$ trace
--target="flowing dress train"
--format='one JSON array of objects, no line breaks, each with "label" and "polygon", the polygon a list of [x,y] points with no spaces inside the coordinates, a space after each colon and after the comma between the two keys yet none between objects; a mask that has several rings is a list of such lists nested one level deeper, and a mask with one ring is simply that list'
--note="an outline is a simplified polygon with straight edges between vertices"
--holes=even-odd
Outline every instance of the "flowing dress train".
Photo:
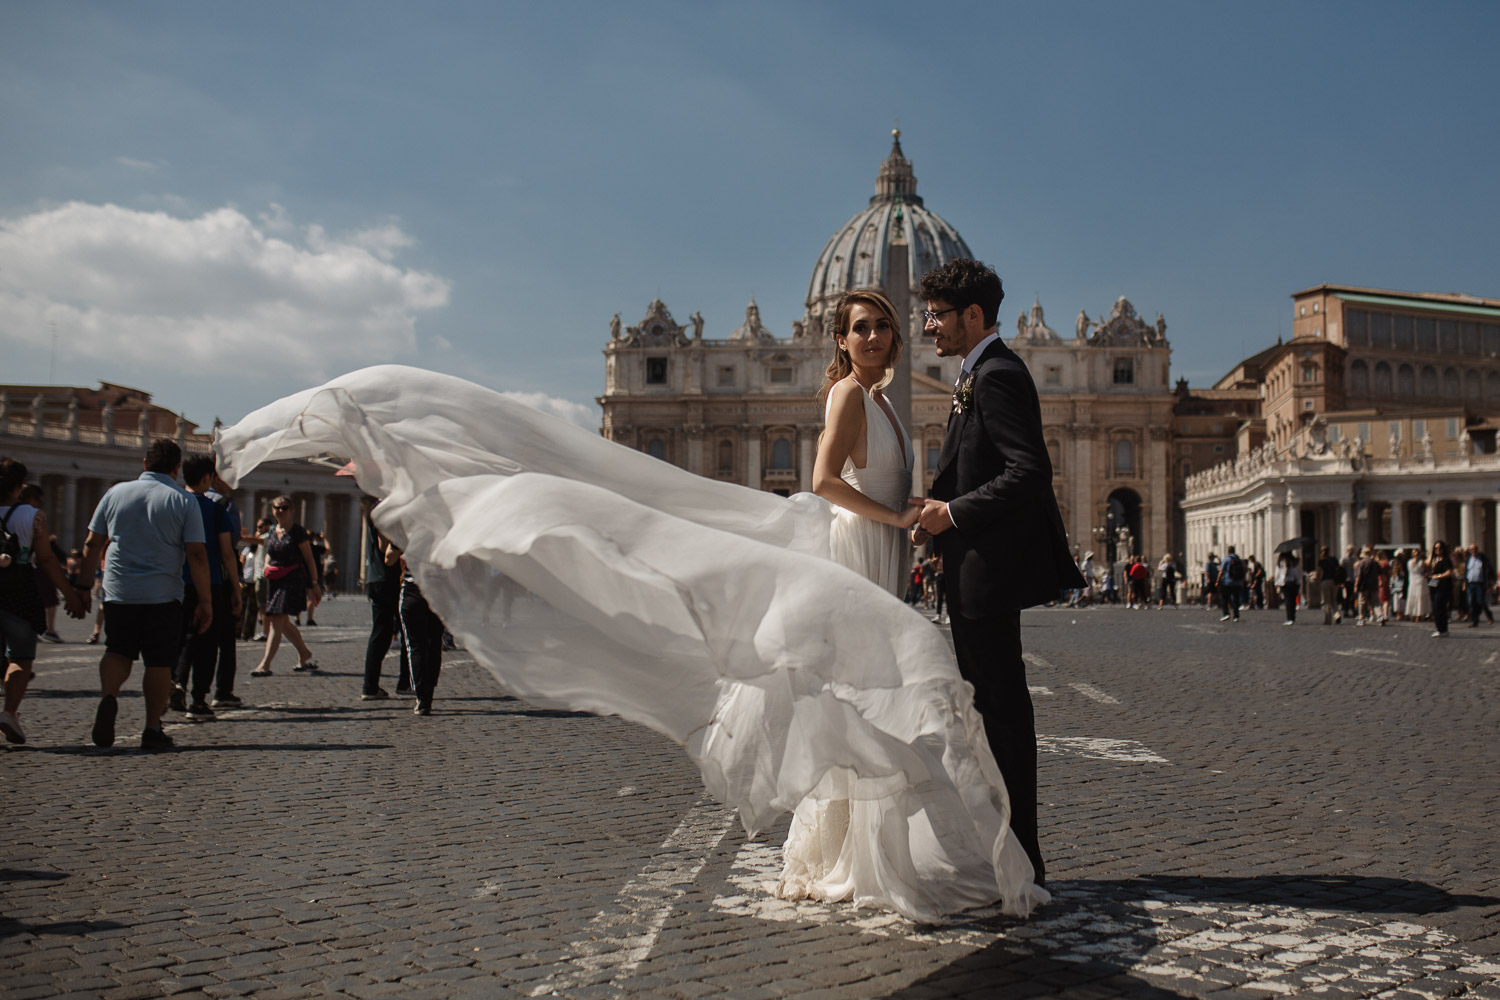
[{"label": "flowing dress train", "polygon": [[360,488],[384,501],[373,514],[376,526],[399,546],[434,611],[509,691],[541,706],[616,715],[646,725],[683,746],[713,797],[736,810],[748,832],[760,831],[808,798],[836,788],[852,803],[850,827],[876,874],[857,899],[921,920],[997,899],[1004,912],[1023,915],[1048,898],[1009,827],[1009,801],[971,698],[942,634],[892,593],[833,560],[851,544],[835,508],[809,493],[786,498],[690,474],[461,379],[400,366],[359,370],[270,404],[216,435],[219,470],[231,486],[264,461],[321,455],[350,459]]}]

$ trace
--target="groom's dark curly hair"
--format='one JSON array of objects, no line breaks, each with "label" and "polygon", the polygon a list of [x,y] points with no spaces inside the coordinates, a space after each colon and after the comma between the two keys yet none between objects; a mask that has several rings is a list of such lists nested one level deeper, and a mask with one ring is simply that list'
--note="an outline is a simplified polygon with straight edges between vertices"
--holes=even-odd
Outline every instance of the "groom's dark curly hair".
[{"label": "groom's dark curly hair", "polygon": [[926,273],[920,281],[920,295],[926,302],[941,300],[961,311],[973,303],[981,307],[985,329],[994,326],[998,318],[998,310],[1004,298],[1003,286],[1000,278],[992,268],[981,262],[967,258],[956,258]]}]

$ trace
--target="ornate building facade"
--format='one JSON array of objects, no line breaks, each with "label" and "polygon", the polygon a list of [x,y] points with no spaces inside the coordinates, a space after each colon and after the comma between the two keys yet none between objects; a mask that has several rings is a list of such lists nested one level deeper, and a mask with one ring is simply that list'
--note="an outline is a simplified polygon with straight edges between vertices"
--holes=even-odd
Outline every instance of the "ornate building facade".
[{"label": "ornate building facade", "polygon": [[1283,541],[1303,536],[1342,550],[1348,546],[1427,547],[1436,539],[1463,545],[1476,543],[1493,553],[1497,544],[1496,496],[1500,494],[1495,438],[1500,408],[1500,300],[1453,294],[1414,293],[1323,284],[1293,294],[1293,337],[1240,363],[1217,387],[1255,386],[1262,411],[1248,422],[1233,460],[1187,478],[1182,503],[1190,564],[1231,543],[1266,553]]},{"label": "ornate building facade", "polygon": [[[152,402],[149,392],[105,382],[96,389],[60,386],[0,385],[0,455],[22,461],[28,468],[29,480],[42,486],[48,520],[61,546],[82,548],[89,520],[103,493],[113,484],[139,477],[148,442],[162,436],[174,439],[185,454],[210,452],[213,435],[200,432],[192,421]],[[344,572],[345,586],[352,586],[360,571],[362,518],[357,505],[361,492],[352,478],[334,475],[342,461],[271,461],[256,468],[237,488],[235,496],[248,529],[256,516],[268,515],[270,502],[282,493],[293,498],[294,519],[312,531],[322,531]]]},{"label": "ornate building facade", "polygon": [[[786,338],[766,329],[752,301],[740,326],[719,339],[705,336],[706,323],[698,312],[679,324],[663,301],[652,300],[640,322],[627,326],[615,315],[606,347],[602,434],[698,474],[785,494],[811,489],[813,456],[824,419],[815,397],[833,349],[826,327],[839,296],[851,289],[880,286],[906,318],[907,356],[888,393],[911,433],[923,490],[930,487],[946,428],[960,358],[938,358],[931,338],[922,335],[921,274],[953,258],[974,256],[956,228],[925,205],[896,133],[890,154],[880,165],[870,203],[836,231],[814,263],[802,315]],[[1040,302],[1021,314],[1010,345],[1026,361],[1037,384],[1058,499],[1074,548],[1121,556],[1129,552],[1164,552],[1175,544],[1173,412],[1178,400],[1170,385],[1170,349],[1162,316],[1148,324],[1123,297],[1095,320],[1080,311],[1070,338],[1048,328]]]}]

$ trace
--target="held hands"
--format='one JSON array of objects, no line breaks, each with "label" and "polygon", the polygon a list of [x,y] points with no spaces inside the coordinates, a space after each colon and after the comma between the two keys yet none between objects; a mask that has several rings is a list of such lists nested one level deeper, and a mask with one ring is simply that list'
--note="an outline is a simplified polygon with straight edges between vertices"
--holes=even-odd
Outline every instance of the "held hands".
[{"label": "held hands", "polygon": [[91,603],[89,594],[70,587],[68,591],[64,596],[64,605],[66,614],[70,617],[76,619],[83,619],[87,614]]},{"label": "held hands", "polygon": [[904,531],[908,531],[914,528],[920,514],[920,506],[924,501],[918,498],[910,498],[908,507],[901,511],[893,512],[895,526]]},{"label": "held hands", "polygon": [[921,504],[918,516],[918,521],[921,530],[929,536],[939,535],[953,526],[948,511],[947,504],[941,501],[930,499],[919,501],[913,499],[912,504]]}]

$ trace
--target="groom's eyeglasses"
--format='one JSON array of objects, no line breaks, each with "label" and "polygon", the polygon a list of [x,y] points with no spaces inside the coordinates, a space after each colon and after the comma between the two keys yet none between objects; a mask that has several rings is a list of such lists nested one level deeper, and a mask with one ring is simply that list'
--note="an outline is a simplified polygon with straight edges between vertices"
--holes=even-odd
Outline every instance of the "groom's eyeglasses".
[{"label": "groom's eyeglasses", "polygon": [[940,317],[949,312],[958,311],[958,307],[951,307],[946,309],[937,311],[923,310],[922,315],[924,319],[924,324],[937,323]]}]

